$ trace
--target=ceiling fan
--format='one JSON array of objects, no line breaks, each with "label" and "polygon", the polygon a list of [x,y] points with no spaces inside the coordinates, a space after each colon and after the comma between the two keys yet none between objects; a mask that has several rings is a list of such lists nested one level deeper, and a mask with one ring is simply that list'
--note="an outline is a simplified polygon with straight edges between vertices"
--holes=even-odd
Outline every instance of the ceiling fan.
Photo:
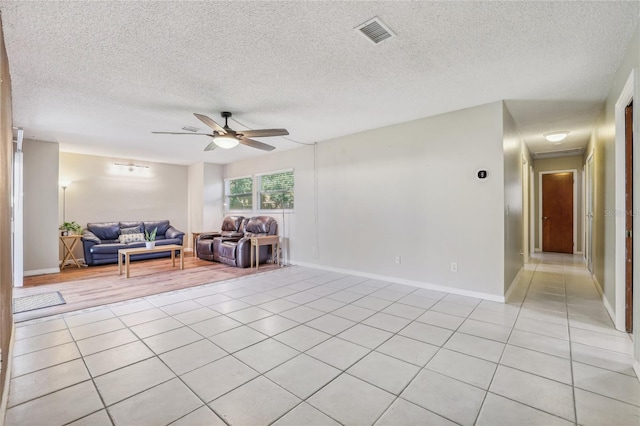
[{"label": "ceiling fan", "polygon": [[218,147],[226,149],[233,148],[239,144],[267,151],[273,151],[275,147],[249,138],[252,137],[261,137],[284,136],[289,134],[286,129],[268,129],[244,130],[234,131],[228,125],[228,120],[233,114],[225,111],[220,114],[225,120],[225,125],[222,127],[209,117],[198,113],[193,113],[197,118],[213,130],[212,134],[204,133],[161,132],[151,132],[155,134],[171,134],[194,135],[202,135],[211,137],[213,140],[203,151],[211,151]]}]

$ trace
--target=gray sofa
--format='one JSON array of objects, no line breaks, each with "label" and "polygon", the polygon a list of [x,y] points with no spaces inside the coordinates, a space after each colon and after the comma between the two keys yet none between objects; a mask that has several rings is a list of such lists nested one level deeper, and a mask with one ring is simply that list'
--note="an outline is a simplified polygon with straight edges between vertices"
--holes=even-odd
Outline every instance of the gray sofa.
[{"label": "gray sofa", "polygon": [[[150,233],[157,227],[156,240],[156,246],[174,244],[183,245],[184,233],[171,226],[169,220],[160,220],[158,221],[103,222],[88,223],[82,235],[84,258],[87,265],[98,265],[114,263],[118,262],[117,254],[119,249],[144,247],[146,242],[140,241],[125,243],[121,242],[121,235],[128,234],[138,234],[146,231]],[[138,260],[171,256],[171,252],[156,252],[154,253],[144,253],[131,256],[131,260]]]},{"label": "gray sofa", "polygon": [[[226,216],[223,221],[220,233],[201,234],[196,243],[196,254],[200,259],[220,262],[236,267],[246,268],[250,266],[250,260],[251,236],[258,236],[277,235],[277,222],[274,218],[267,216],[258,216],[247,218],[240,216]],[[264,263],[271,258],[271,245],[260,246],[259,262]]]}]

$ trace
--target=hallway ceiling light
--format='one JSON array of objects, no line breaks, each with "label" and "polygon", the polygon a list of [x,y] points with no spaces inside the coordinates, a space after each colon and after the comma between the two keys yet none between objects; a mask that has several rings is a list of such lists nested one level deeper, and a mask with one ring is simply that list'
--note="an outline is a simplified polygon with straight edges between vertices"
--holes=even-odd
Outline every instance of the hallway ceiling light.
[{"label": "hallway ceiling light", "polygon": [[558,142],[566,138],[569,133],[569,131],[562,131],[558,132],[555,132],[547,133],[543,135],[548,141],[553,142]]}]

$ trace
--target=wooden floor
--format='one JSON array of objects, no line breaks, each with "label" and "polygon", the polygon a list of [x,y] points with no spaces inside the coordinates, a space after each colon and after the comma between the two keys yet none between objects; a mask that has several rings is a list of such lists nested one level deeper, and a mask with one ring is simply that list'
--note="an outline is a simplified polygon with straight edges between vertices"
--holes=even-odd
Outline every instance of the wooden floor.
[{"label": "wooden floor", "polygon": [[[171,258],[131,262],[130,278],[118,274],[118,264],[86,267],[79,269],[75,267],[67,267],[60,273],[25,277],[23,288],[13,288],[13,298],[36,294],[60,291],[67,304],[15,314],[13,321],[17,322],[116,302],[234,278],[257,273],[253,268],[238,268],[215,262],[204,261],[186,254],[184,271],[179,269],[179,260],[176,260],[176,267],[172,266]],[[278,268],[277,265],[264,264],[260,266],[259,272],[265,272]]]}]

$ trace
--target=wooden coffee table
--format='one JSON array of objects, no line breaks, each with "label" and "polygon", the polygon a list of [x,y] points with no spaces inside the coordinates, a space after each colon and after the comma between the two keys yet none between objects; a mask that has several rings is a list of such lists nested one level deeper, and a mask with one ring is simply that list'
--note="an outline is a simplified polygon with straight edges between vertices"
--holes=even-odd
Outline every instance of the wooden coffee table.
[{"label": "wooden coffee table", "polygon": [[126,278],[130,278],[130,259],[131,255],[149,253],[165,252],[170,251],[173,266],[175,267],[175,253],[179,251],[180,257],[180,269],[184,271],[184,255],[183,251],[184,247],[180,245],[167,245],[157,246],[151,249],[147,249],[146,247],[123,249],[118,249],[118,265],[119,275],[122,274],[123,257],[125,260],[124,264],[125,266]]}]

